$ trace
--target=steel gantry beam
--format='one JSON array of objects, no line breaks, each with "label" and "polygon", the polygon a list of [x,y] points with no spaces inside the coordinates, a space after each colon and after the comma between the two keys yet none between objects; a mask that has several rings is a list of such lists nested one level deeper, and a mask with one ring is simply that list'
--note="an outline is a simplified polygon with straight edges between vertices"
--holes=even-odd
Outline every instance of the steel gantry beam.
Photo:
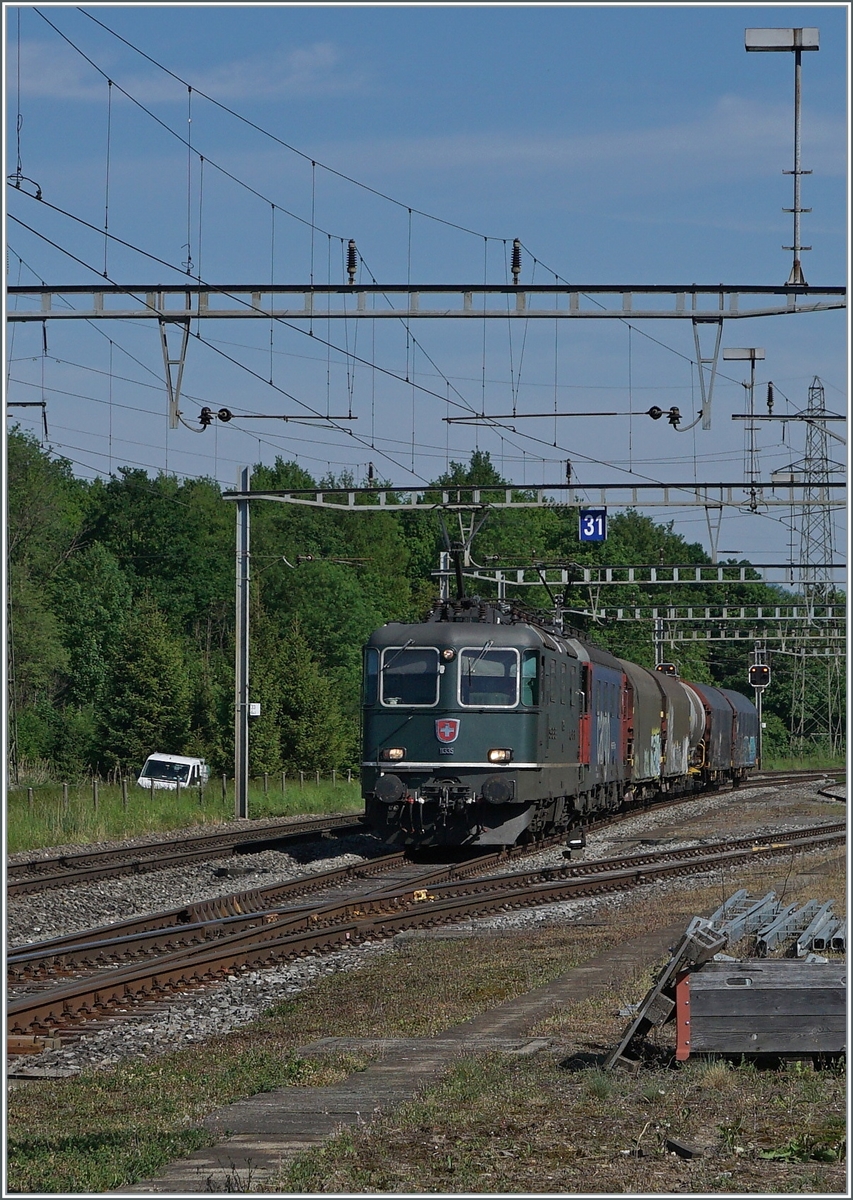
[{"label": "steel gantry beam", "polygon": [[[555,284],[528,285],[492,284],[235,284],[181,283],[177,284],[13,285],[6,290],[10,299],[34,301],[33,307],[9,308],[6,316],[12,321],[135,319],[177,320],[262,318],[291,320],[368,318],[373,319],[475,318],[554,319],[680,319],[703,323],[754,317],[823,311],[846,307],[845,286],[773,285]],[[79,302],[81,307],[55,308],[54,301]]]},{"label": "steel gantry beam", "polygon": [[[598,505],[620,508],[688,507],[745,509],[757,500],[759,508],[802,506],[819,503],[826,506],[827,500],[812,500],[804,496],[804,485],[797,483],[756,483],[746,489],[743,482],[709,484],[681,483],[657,484],[583,484],[583,498],[576,495],[577,485],[545,484],[536,487],[430,488],[402,488],[298,489],[223,493],[223,498],[231,500],[254,499],[359,513],[382,511],[501,509],[521,509],[551,506],[575,509]],[[824,485],[839,496],[828,502],[831,508],[843,508],[845,483],[838,481]],[[569,494],[555,501],[549,494],[556,492]]]},{"label": "steel gantry beam", "polygon": [[[710,429],[712,400],[724,320],[823,311],[846,307],[846,289],[842,286],[818,287],[800,283],[778,285],[666,284],[365,284],[212,284],[201,282],[171,284],[15,285],[8,287],[7,317],[14,322],[86,320],[158,320],[160,327],[169,400],[170,428],[178,427],[180,386],[191,320],[261,319],[294,322],[333,319],[405,320],[422,319],[583,319],[688,320],[692,322],[700,383],[703,429]],[[167,342],[168,326],[181,327],[182,343],[179,359],[171,358]],[[710,327],[714,346],[710,355],[702,352],[702,332]]]},{"label": "steel gantry beam", "polygon": [[[757,634],[755,629],[745,628],[718,629],[710,626],[704,629],[686,629],[678,627],[664,631],[660,639],[665,643],[686,642],[713,642],[722,641],[750,643],[759,635],[762,642],[778,642],[783,650],[789,643],[807,647],[801,652],[816,657],[825,657],[830,654],[840,657],[845,655],[846,633],[842,627],[829,630],[815,630],[763,629]],[[808,649],[809,642],[814,644],[812,649]]]},{"label": "steel gantry beam", "polygon": [[[533,586],[544,584],[565,588],[569,586],[635,585],[657,587],[679,585],[706,585],[718,583],[734,584],[761,582],[753,577],[756,572],[784,571],[789,575],[801,570],[801,564],[789,561],[784,563],[691,565],[685,566],[583,566],[579,564],[557,565],[538,565],[488,570],[466,568],[466,576],[504,585]],[[846,563],[828,563],[823,565],[828,572],[846,573]],[[843,610],[834,607],[832,611],[840,617]]]}]

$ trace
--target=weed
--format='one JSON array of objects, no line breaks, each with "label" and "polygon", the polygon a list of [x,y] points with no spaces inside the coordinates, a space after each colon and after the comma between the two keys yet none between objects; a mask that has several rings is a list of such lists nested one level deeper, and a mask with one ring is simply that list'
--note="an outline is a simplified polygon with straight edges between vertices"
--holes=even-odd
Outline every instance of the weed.
[{"label": "weed", "polygon": [[646,1083],[640,1088],[639,1097],[647,1103],[660,1103],[662,1098],[665,1094],[664,1090],[659,1087],[657,1082],[652,1082]]},{"label": "weed", "polygon": [[703,1064],[700,1070],[700,1082],[702,1086],[719,1092],[727,1091],[732,1087],[734,1082],[733,1073],[728,1063],[722,1060],[713,1060],[707,1064]]},{"label": "weed", "polygon": [[830,1144],[812,1135],[806,1133],[791,1139],[786,1143],[778,1147],[760,1152],[760,1157],[764,1159],[779,1160],[799,1163],[813,1161],[832,1163],[844,1160],[846,1152],[846,1142],[843,1138]]},{"label": "weed", "polygon": [[604,1099],[608,1098],[613,1090],[613,1077],[608,1073],[597,1069],[589,1072],[585,1080],[585,1089],[592,1096],[598,1099]]}]

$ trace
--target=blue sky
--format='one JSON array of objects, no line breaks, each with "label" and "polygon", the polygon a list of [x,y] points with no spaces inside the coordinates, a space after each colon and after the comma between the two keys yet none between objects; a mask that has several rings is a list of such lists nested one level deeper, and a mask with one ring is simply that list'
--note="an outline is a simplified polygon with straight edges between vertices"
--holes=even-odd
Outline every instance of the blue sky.
[{"label": "blue sky", "polygon": [[[342,239],[356,238],[365,266],[381,282],[504,282],[506,243],[518,236],[526,246],[522,282],[563,278],[582,283],[782,283],[790,270],[791,178],[793,66],[790,54],[746,54],[746,26],[818,26],[821,49],[803,58],[803,194],[806,279],[821,286],[847,282],[848,5],[598,5],[496,6],[96,5],[82,11],[62,5],[6,8],[6,175],[16,172],[18,110],[22,174],[39,185],[47,202],[102,229],[109,198],[109,232],[173,266],[111,243],[106,254],[108,276],[122,283],[178,282],[185,262],[210,283],[339,281]],[[514,386],[521,411],[634,411],[677,403],[689,424],[700,403],[690,322],[532,322],[509,333],[502,322],[420,322],[410,327],[340,321],[315,331],[341,349],[330,350],[303,331],[243,321],[208,323],[189,347],[182,409],[193,425],[202,404],[248,413],[299,412],[267,379],[317,410],[358,416],[336,429],[240,420],[199,433],[167,427],[160,344],[154,324],[52,322],[45,355],[40,326],[17,324],[7,336],[10,401],[47,398],[50,443],[89,476],[130,464],[216,478],[232,487],[240,463],[295,457],[314,477],[350,468],[360,480],[372,460],[381,476],[400,485],[430,479],[477,447],[488,450],[510,480],[531,483],[560,479],[568,456],[581,483],[742,479],[744,466],[741,365],[721,362],[711,429],[678,433],[644,416],[529,420],[501,432],[443,423],[448,385],[475,408],[507,412]],[[757,396],[774,380],[778,412],[803,409],[813,376],[823,379],[829,408],[846,412],[848,318],[842,312],[726,323],[722,345],[764,347]],[[104,268],[104,237],[7,187],[8,282],[91,283]],[[732,515],[725,518],[720,549],[764,559],[786,557],[788,534],[776,517]],[[803,455],[802,426],[764,423],[758,435],[762,475]],[[660,512],[691,540],[707,541],[704,516]],[[346,350],[421,384],[427,393],[346,358]],[[275,142],[198,96],[200,90],[277,137]],[[38,410],[17,409],[20,424],[39,432]],[[194,88],[188,89],[130,48],[137,47]],[[391,197],[389,201],[341,179],[325,166]],[[163,125],[192,140],[193,155]],[[92,265],[89,271],[44,238]],[[105,74],[139,103],[108,87]]]}]

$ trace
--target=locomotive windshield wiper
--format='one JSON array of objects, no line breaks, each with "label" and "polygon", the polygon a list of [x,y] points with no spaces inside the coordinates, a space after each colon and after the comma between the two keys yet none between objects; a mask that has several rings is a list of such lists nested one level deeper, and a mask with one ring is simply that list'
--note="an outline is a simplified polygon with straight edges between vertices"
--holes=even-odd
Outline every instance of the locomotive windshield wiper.
[{"label": "locomotive windshield wiper", "polygon": [[414,639],[410,639],[400,648],[399,648],[393,656],[383,662],[383,670],[385,670],[407,649],[414,644]]},{"label": "locomotive windshield wiper", "polygon": [[469,677],[473,674],[473,671],[477,664],[494,644],[493,640],[488,640],[484,645],[484,646],[480,653],[473,663],[469,664],[467,670]]}]

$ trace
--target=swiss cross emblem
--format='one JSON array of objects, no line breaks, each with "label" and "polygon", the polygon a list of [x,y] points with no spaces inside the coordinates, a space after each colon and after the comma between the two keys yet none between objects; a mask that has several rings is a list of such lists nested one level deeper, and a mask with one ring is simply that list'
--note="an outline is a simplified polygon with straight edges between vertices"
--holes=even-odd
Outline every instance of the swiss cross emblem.
[{"label": "swiss cross emblem", "polygon": [[436,721],[435,726],[437,739],[443,743],[451,743],[455,741],[458,735],[460,724],[460,720],[451,718],[443,718]]}]

